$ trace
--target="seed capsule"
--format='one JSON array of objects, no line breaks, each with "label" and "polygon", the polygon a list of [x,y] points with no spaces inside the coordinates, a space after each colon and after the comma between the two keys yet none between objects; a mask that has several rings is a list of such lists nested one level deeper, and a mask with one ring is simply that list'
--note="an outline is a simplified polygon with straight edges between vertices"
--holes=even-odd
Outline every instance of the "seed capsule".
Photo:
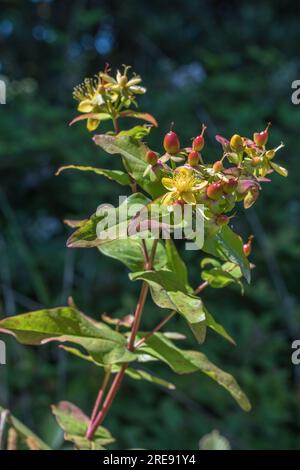
[{"label": "seed capsule", "polygon": [[243,151],[243,140],[241,136],[237,134],[235,134],[231,137],[230,142],[230,146],[232,149],[233,150],[239,153],[239,152]]},{"label": "seed capsule", "polygon": [[246,257],[247,255],[247,257],[251,254],[252,248],[252,242],[253,236],[252,234],[249,238],[247,243],[243,245],[243,250]]},{"label": "seed capsule", "polygon": [[223,187],[223,191],[227,194],[229,194],[233,192],[237,187],[238,182],[236,178],[231,178],[226,182],[224,182]]},{"label": "seed capsule", "polygon": [[220,182],[215,182],[210,184],[209,184],[206,191],[207,196],[211,199],[216,200],[222,195],[222,183]]},{"label": "seed capsule", "polygon": [[180,149],[180,142],[176,133],[172,131],[170,131],[165,135],[163,143],[164,148],[166,151],[168,153],[172,155],[178,153]]},{"label": "seed capsule", "polygon": [[253,139],[256,145],[260,146],[261,147],[265,146],[268,140],[269,134],[268,135],[268,130],[271,125],[271,122],[269,122],[265,130],[258,133],[254,133],[253,135]]},{"label": "seed capsule", "polygon": [[206,129],[206,127],[203,123],[202,127],[202,131],[201,134],[195,137],[193,141],[192,146],[193,150],[200,152],[203,148],[205,144],[204,133]]},{"label": "seed capsule", "polygon": [[215,172],[219,172],[223,171],[224,167],[222,161],[220,160],[218,161],[216,161],[213,165],[213,169]]},{"label": "seed capsule", "polygon": [[157,153],[151,150],[149,150],[146,155],[146,159],[148,164],[152,165],[152,166],[157,164],[158,158],[158,157]]},{"label": "seed capsule", "polygon": [[200,156],[198,152],[193,150],[189,153],[188,158],[188,163],[192,166],[197,166],[199,162]]}]

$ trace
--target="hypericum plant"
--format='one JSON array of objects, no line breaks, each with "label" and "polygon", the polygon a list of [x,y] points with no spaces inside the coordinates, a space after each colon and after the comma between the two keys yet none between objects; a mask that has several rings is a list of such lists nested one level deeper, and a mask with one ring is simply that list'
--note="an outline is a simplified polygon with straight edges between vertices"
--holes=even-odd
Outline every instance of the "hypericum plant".
[{"label": "hypericum plant", "polygon": [[[224,327],[215,320],[199,296],[207,287],[219,289],[235,283],[241,286],[243,277],[250,283],[250,264],[247,257],[251,254],[251,236],[246,244],[228,225],[236,205],[241,200],[247,210],[256,201],[261,189],[261,183],[271,181],[266,177],[274,171],[285,177],[288,172],[272,160],[283,144],[271,149],[266,148],[269,124],[264,131],[254,134],[253,140],[236,134],[228,140],[220,136],[215,137],[222,147],[221,158],[211,165],[201,153],[205,147],[204,124],[200,134],[192,139],[192,145],[182,146],[176,133],[172,129],[163,139],[163,152],[150,149],[142,140],[150,133],[151,125],[147,124],[133,127],[129,130],[120,130],[120,118],[131,117],[145,120],[157,127],[156,121],[150,114],[138,112],[131,107],[136,106],[136,94],[145,93],[139,76],[128,77],[128,66],[114,78],[107,66],[104,71],[75,88],[74,97],[79,101],[78,110],[82,113],[71,122],[86,120],[88,129],[93,132],[104,120],[112,120],[114,131],[93,136],[94,143],[109,154],[119,156],[124,170],[119,170],[70,165],[59,169],[58,173],[69,168],[98,173],[121,185],[131,187],[132,193],[115,212],[123,215],[122,221],[115,219],[114,225],[107,226],[103,207],[88,219],[66,223],[76,229],[67,242],[68,247],[97,248],[102,254],[120,261],[130,269],[129,279],[142,284],[134,313],[120,318],[112,318],[103,314],[100,322],[83,314],[71,298],[68,306],[46,309],[6,318],[0,321],[1,331],[15,336],[22,344],[38,345],[57,340],[66,351],[103,369],[103,380],[90,419],[73,404],[65,402],[53,407],[53,412],[65,433],[65,439],[73,442],[80,449],[102,449],[114,440],[109,431],[101,427],[121,385],[125,375],[133,379],[149,381],[173,389],[173,385],[145,370],[142,364],[161,361],[178,374],[203,372],[227,390],[245,411],[251,410],[248,399],[232,376],[215,365],[199,350],[187,350],[177,346],[176,341],[184,338],[178,333],[162,332],[163,327],[177,314],[188,324],[198,343],[204,342],[208,327],[234,344],[233,340]],[[204,222],[204,243],[200,250],[211,256],[201,260],[201,283],[195,287],[190,286],[187,266],[181,258],[171,237],[167,238],[166,233],[173,235],[178,225],[175,221],[175,210],[180,210],[183,217],[181,224],[185,225],[184,210],[187,205],[195,219],[200,213]],[[149,290],[153,301],[159,307],[169,311],[151,331],[141,329],[142,314]],[[159,237],[148,237],[153,221],[147,219],[154,204],[159,213],[154,223]],[[170,217],[169,224],[165,223],[162,214],[165,210]],[[137,203],[142,210],[133,210]],[[128,209],[124,218],[124,206]],[[142,211],[146,217],[141,218]]]}]

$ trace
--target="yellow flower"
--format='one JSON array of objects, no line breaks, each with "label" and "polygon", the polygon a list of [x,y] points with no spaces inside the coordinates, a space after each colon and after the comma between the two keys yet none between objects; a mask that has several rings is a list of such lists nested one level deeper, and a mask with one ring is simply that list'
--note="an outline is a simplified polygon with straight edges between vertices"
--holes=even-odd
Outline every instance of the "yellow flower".
[{"label": "yellow flower", "polygon": [[124,66],[124,70],[123,74],[118,70],[115,78],[112,77],[104,72],[100,72],[100,77],[106,82],[110,85],[110,89],[114,91],[123,93],[124,95],[131,96],[135,94],[142,94],[146,92],[146,88],[139,86],[142,80],[140,76],[134,74],[132,78],[128,79],[127,73],[130,67],[131,66]]},{"label": "yellow flower", "polygon": [[186,167],[179,167],[175,172],[172,178],[165,177],[161,180],[163,185],[169,192],[164,195],[161,201],[163,205],[170,205],[177,201],[182,201],[189,204],[196,204],[196,198],[194,193],[199,191],[207,185],[206,181],[199,181],[194,175],[193,170]]},{"label": "yellow flower", "polygon": [[[74,98],[79,101],[78,110],[83,113],[99,113],[104,110],[105,101],[101,92],[100,94],[100,88],[103,88],[99,76],[94,78],[86,78],[83,83],[75,87],[73,93]],[[96,129],[100,123],[100,119],[93,118],[89,117],[87,120],[87,126],[88,130],[92,131]]]}]

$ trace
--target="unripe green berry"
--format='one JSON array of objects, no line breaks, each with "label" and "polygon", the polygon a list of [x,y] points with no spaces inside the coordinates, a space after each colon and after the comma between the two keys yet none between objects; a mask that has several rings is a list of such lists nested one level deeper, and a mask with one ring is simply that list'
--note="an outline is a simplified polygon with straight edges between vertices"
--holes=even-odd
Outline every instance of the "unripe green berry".
[{"label": "unripe green berry", "polygon": [[239,152],[243,151],[243,140],[241,136],[237,134],[235,134],[231,137],[230,142],[230,146],[232,149],[233,150],[239,153]]}]

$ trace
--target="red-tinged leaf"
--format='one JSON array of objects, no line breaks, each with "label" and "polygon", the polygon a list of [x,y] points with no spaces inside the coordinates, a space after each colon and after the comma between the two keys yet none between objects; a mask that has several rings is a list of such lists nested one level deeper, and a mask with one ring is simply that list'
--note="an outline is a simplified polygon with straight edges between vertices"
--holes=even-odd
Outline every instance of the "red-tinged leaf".
[{"label": "red-tinged leaf", "polygon": [[90,119],[98,120],[100,121],[107,120],[111,118],[109,114],[103,113],[84,113],[86,114],[81,114],[75,117],[69,124],[69,126],[71,126],[75,123],[79,121]]},{"label": "red-tinged leaf", "polygon": [[123,111],[120,113],[120,117],[130,117],[139,119],[144,120],[150,123],[156,127],[158,127],[158,124],[156,120],[151,114],[142,112],[138,112],[131,110],[125,110],[127,111]]}]

